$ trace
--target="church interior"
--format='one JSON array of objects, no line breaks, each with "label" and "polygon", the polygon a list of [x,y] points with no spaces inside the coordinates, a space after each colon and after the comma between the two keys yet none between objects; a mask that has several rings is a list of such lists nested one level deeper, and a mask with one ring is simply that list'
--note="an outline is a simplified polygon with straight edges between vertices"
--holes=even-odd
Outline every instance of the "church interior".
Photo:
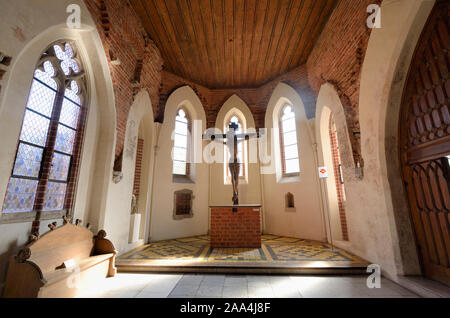
[{"label": "church interior", "polygon": [[0,0],[0,296],[7,298],[99,297],[104,298],[216,298],[322,298],[347,297],[450,298],[450,45],[449,0]]}]

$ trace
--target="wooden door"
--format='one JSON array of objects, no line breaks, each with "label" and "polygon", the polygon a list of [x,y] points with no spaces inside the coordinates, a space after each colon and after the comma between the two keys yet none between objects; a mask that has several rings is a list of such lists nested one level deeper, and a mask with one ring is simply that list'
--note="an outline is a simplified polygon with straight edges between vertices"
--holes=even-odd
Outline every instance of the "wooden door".
[{"label": "wooden door", "polygon": [[450,285],[450,214],[450,169],[449,165],[450,155],[450,124],[449,101],[450,94],[449,65],[449,23],[448,18],[449,2],[438,0],[430,16],[419,41],[410,69],[403,97],[400,121],[400,150],[403,176],[408,198],[415,235],[424,275],[428,277]]}]

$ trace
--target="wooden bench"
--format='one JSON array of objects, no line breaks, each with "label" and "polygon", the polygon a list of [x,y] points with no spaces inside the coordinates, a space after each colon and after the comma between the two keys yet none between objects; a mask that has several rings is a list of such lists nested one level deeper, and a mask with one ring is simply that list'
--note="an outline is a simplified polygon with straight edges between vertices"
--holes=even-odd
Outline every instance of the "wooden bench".
[{"label": "wooden bench", "polygon": [[3,297],[19,298],[17,297],[36,298],[75,297],[80,291],[94,286],[108,277],[112,277],[116,275],[115,260],[117,252],[111,242],[107,240],[105,231],[101,230],[96,237],[88,228],[80,226],[78,221],[76,226],[66,220],[66,224],[58,228],[54,224],[49,226],[52,230],[39,238],[35,237],[35,241],[25,246],[16,256],[12,257],[9,265],[5,289]]}]

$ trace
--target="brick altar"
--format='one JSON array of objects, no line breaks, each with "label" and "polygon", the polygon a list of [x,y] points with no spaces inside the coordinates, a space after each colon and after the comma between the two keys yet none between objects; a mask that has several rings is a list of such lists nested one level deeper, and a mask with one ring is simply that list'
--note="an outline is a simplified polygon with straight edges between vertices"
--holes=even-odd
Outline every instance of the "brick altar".
[{"label": "brick altar", "polygon": [[210,206],[211,217],[210,218],[210,233],[211,247],[224,247],[247,248],[261,248],[261,205],[223,205],[221,206]]}]

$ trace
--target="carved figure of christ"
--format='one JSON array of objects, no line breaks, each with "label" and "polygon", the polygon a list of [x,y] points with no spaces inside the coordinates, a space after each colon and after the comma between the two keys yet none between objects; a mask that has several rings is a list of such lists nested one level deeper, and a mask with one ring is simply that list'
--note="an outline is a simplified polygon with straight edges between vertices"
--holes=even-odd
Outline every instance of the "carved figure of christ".
[{"label": "carved figure of christ", "polygon": [[239,180],[239,176],[242,163],[238,162],[238,145],[245,140],[247,140],[251,137],[257,137],[257,134],[236,134],[236,130],[240,127],[235,123],[231,123],[229,126],[229,130],[227,134],[221,135],[214,135],[208,136],[204,135],[202,139],[217,140],[227,140],[223,143],[227,145],[230,154],[229,161],[229,167],[231,179],[233,190],[233,195],[232,199],[233,205],[239,205],[239,194],[238,190]]}]

